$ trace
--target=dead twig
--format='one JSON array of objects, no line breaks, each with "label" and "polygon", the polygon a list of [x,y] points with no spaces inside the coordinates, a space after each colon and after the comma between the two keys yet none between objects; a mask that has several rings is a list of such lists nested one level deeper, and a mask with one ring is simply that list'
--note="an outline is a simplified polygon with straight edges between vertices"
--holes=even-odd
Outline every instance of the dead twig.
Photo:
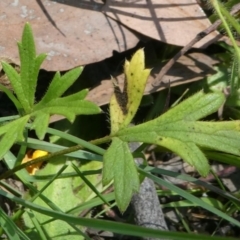
[{"label": "dead twig", "polygon": [[[221,20],[217,20],[209,27],[197,34],[195,38],[191,41],[177,53],[174,57],[170,59],[166,65],[161,69],[157,76],[153,85],[154,86],[159,86],[160,82],[161,82],[162,78],[176,62],[176,61],[188,51],[199,41],[205,37],[209,34],[217,29],[222,22]],[[233,15],[240,11],[240,2],[232,7],[230,14]]]}]

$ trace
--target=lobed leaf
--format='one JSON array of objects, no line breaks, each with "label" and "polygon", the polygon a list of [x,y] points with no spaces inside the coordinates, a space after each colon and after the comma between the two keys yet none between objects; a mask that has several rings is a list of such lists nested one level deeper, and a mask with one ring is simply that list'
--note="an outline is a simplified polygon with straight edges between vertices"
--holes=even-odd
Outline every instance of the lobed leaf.
[{"label": "lobed leaf", "polygon": [[95,104],[84,99],[88,92],[87,88],[79,92],[65,97],[60,97],[76,80],[79,76],[82,71],[82,68],[76,68],[61,76],[59,72],[56,73],[48,89],[48,90],[39,103],[34,106],[31,116],[35,118],[32,127],[36,132],[38,138],[43,139],[47,130],[49,119],[52,114],[57,114],[65,116],[69,121],[73,122],[76,116],[80,114],[96,114],[101,112],[101,109]]},{"label": "lobed leaf", "polygon": [[56,99],[62,96],[62,95],[77,79],[80,75],[83,69],[82,67],[78,67],[78,68],[73,69],[61,76],[59,72],[56,73],[46,93],[42,99],[41,98],[40,104],[44,103],[45,104],[49,102],[54,99]]},{"label": "lobed leaf", "polygon": [[18,46],[20,58],[20,74],[10,65],[4,62],[2,64],[4,70],[11,84],[18,99],[21,104],[24,111],[20,113],[22,115],[30,113],[32,109],[35,99],[34,97],[35,93],[38,76],[39,70],[42,63],[46,57],[46,54],[41,54],[37,57],[36,54],[34,40],[32,30],[28,22],[24,28],[22,36],[22,41],[18,43]]},{"label": "lobed leaf", "polygon": [[114,94],[110,101],[110,109],[111,131],[112,135],[118,131],[118,130],[128,126],[135,115],[139,107],[150,71],[149,69],[145,69],[144,57],[144,53],[143,49],[139,49],[133,56],[130,62],[126,61],[124,67],[125,79],[123,93],[120,89],[115,83],[114,86]]},{"label": "lobed leaf", "polygon": [[206,176],[208,173],[210,169],[210,167],[207,159],[203,153],[197,145],[193,142],[186,142],[180,141],[177,139],[172,138],[168,137],[161,137],[161,139],[154,143],[160,145],[174,152],[178,155],[190,165],[195,167],[202,176]]},{"label": "lobed leaf", "polygon": [[124,70],[126,81],[126,86],[124,90],[125,91],[127,92],[127,113],[123,123],[122,122],[121,128],[128,126],[135,115],[137,111],[141,101],[143,95],[147,80],[151,70],[149,69],[145,69],[145,60],[144,53],[143,49],[139,49],[133,56],[130,62],[126,61],[125,60]]},{"label": "lobed leaf", "polygon": [[140,184],[137,169],[133,158],[127,143],[122,141],[118,138],[114,137],[110,146],[107,150],[104,155],[103,174],[103,185],[108,185],[114,179],[115,198],[118,206],[121,211],[124,212],[128,206],[131,200],[133,193],[138,192]]},{"label": "lobed leaf", "polygon": [[38,56],[36,56],[35,44],[31,27],[29,23],[26,23],[24,27],[23,33],[22,36],[22,40],[18,45],[19,52],[21,65],[20,66],[20,77],[21,81],[20,84],[22,85],[22,89],[25,95],[25,98],[28,103],[24,108],[27,113],[29,113],[30,112],[35,100],[34,98],[36,87],[38,74],[40,67],[40,66],[46,57],[46,54],[42,54]]},{"label": "lobed leaf", "polygon": [[91,102],[86,100],[78,99],[77,99],[80,95],[80,97],[84,97],[87,91],[85,91],[76,94],[61,98],[54,99],[46,104],[41,103],[41,104],[36,105],[33,112],[31,116],[34,117],[33,127],[36,131],[37,136],[41,139],[43,139],[45,134],[47,130],[50,115],[55,114],[62,115],[66,117],[69,121],[73,122],[76,116],[81,114],[85,115],[92,114],[96,114],[101,112],[101,110],[98,106]]},{"label": "lobed leaf", "polygon": [[56,73],[45,95],[40,102],[34,105],[35,101],[35,94],[39,70],[42,63],[46,57],[46,54],[41,54],[36,57],[36,50],[32,30],[29,23],[27,23],[24,28],[21,42],[18,43],[19,52],[21,64],[19,73],[10,65],[5,62],[2,63],[3,68],[12,85],[14,91],[17,97],[10,93],[4,86],[0,86],[14,103],[22,117],[12,122],[0,127],[0,137],[2,134],[0,154],[0,157],[4,155],[15,142],[23,139],[23,134],[24,128],[30,117],[33,122],[32,128],[36,130],[37,136],[41,139],[43,138],[46,132],[49,122],[50,115],[55,114],[59,114],[65,116],[72,122],[78,114],[93,114],[100,113],[101,109],[95,104],[85,100],[84,99],[89,91],[87,89],[69,96],[60,98],[63,93],[74,83],[82,72],[83,68],[79,67],[72,70],[61,76],[60,73]]},{"label": "lobed leaf", "polygon": [[209,168],[206,157],[204,156],[199,147],[203,147],[233,154],[240,155],[239,140],[240,142],[240,121],[212,122],[208,122],[194,121],[215,112],[224,102],[224,97],[222,93],[217,93],[205,94],[200,92],[186,100],[156,119],[133,127],[121,130],[116,134],[121,140],[129,142],[135,141],[156,144],[165,147],[181,156],[185,161],[194,166],[199,173],[204,176],[208,175]]}]

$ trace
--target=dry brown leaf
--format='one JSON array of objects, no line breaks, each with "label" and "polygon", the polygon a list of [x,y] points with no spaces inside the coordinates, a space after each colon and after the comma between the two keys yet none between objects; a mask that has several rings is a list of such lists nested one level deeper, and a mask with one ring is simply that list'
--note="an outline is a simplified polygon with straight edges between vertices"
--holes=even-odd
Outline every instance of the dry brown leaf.
[{"label": "dry brown leaf", "polygon": [[[210,22],[196,0],[143,0],[107,0],[107,3],[105,7],[105,11],[108,16],[118,21],[140,33],[149,37],[174,45],[185,46],[199,33],[211,25]],[[207,36],[193,47],[205,47],[220,38],[222,36],[216,31]]]},{"label": "dry brown leaf", "polygon": [[[107,18],[101,11],[102,4],[91,1],[69,0],[56,2],[47,0],[0,0],[0,25],[1,29],[0,40],[0,57],[9,57],[14,63],[19,64],[18,52],[16,42],[20,40],[23,27],[26,22],[30,22],[33,29],[35,39],[38,52],[44,52],[48,53],[48,57],[42,67],[47,70],[56,71],[61,71],[70,69],[77,66],[99,61],[112,55],[113,50],[121,52],[133,47],[137,44],[138,38],[132,32],[115,21]],[[69,4],[60,4],[64,2]]]},{"label": "dry brown leaf", "polygon": [[[1,28],[0,43],[0,57],[9,57],[14,63],[19,64],[18,52],[16,46],[16,41],[20,40],[23,27],[26,21],[31,23],[34,33],[38,52],[44,52],[48,53],[48,59],[44,63],[42,67],[47,70],[55,71],[58,70],[67,70],[77,66],[99,61],[112,55],[113,50],[120,52],[124,51],[136,45],[138,41],[136,35],[125,27],[124,25],[149,37],[169,43],[184,46],[195,37],[195,35],[210,25],[210,23],[201,9],[195,0],[164,0],[160,1],[156,0],[131,0],[127,1],[123,0],[97,0],[93,1],[89,0],[55,0],[57,1],[43,0],[30,1],[28,0],[0,0],[0,24]],[[201,46],[213,40],[219,34],[215,31],[195,46]],[[107,15],[112,18],[107,18],[102,12],[103,2],[106,2],[105,9]],[[123,25],[118,23],[119,20]]]}]

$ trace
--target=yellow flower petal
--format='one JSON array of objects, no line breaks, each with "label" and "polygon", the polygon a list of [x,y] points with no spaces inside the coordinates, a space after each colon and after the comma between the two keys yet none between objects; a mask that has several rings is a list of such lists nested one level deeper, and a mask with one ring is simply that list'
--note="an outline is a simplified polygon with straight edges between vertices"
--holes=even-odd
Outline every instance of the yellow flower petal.
[{"label": "yellow flower petal", "polygon": [[[45,156],[49,153],[48,152],[40,150],[34,150],[36,151],[29,150],[22,161],[22,164],[30,161],[37,158]],[[26,169],[30,175],[35,175],[37,171],[38,170],[39,170],[43,163],[44,162],[38,162],[40,163],[33,164],[27,167],[26,168]]]}]

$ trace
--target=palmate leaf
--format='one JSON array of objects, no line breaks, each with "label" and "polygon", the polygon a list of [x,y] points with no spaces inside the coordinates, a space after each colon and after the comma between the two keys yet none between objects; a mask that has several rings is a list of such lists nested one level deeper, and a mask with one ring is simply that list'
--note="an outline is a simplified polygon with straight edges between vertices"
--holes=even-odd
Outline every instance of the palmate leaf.
[{"label": "palmate leaf", "polygon": [[59,72],[56,73],[46,93],[43,97],[40,102],[33,107],[33,111],[31,115],[34,119],[33,123],[32,128],[36,130],[36,133],[39,139],[43,139],[47,129],[49,121],[50,116],[53,114],[57,114],[65,116],[69,121],[73,122],[76,116],[82,114],[96,114],[101,112],[101,110],[98,106],[91,102],[84,99],[89,91],[86,89],[74,94],[65,97],[61,97],[62,94],[77,80],[83,69],[82,67],[78,67],[73,69],[61,76]]},{"label": "palmate leaf", "polygon": [[36,52],[32,30],[30,24],[26,22],[22,36],[22,40],[18,44],[20,59],[20,73],[9,64],[5,62],[2,62],[3,69],[12,85],[16,97],[10,93],[7,89],[1,86],[0,88],[4,90],[9,97],[14,103],[19,112],[20,118],[4,125],[0,127],[1,144],[0,153],[0,157],[2,157],[16,141],[22,140],[24,128],[27,122],[31,119],[32,129],[35,129],[38,136],[41,140],[44,136],[49,123],[50,116],[54,114],[59,114],[67,117],[71,121],[75,120],[76,115],[83,114],[96,114],[101,112],[100,108],[95,104],[85,100],[84,100],[89,90],[84,90],[78,93],[64,97],[61,97],[64,92],[75,82],[81,73],[83,68],[80,67],[73,69],[62,76],[57,72],[45,95],[39,103],[35,104],[35,94],[39,70],[42,63],[46,57],[46,54],[41,54],[36,57]]},{"label": "palmate leaf", "polygon": [[[88,92],[88,90],[86,89],[78,93],[65,97],[59,98],[55,98],[47,102],[46,99],[51,99],[50,97],[44,98],[44,100],[35,105],[32,115],[34,117],[34,121],[32,126],[36,131],[38,138],[43,139],[47,129],[50,116],[53,114],[57,114],[65,116],[69,121],[73,122],[76,116],[81,114],[85,115],[92,114],[96,114],[101,112],[101,109],[95,104],[84,99]],[[68,82],[71,86],[72,81]],[[57,80],[61,82],[61,78]],[[66,83],[68,79],[64,79]]]},{"label": "palmate leaf", "polygon": [[209,165],[207,160],[200,148],[201,147],[212,149],[237,155],[240,155],[240,149],[239,145],[240,139],[240,121],[209,122],[203,121],[195,121],[216,111],[224,102],[224,97],[222,93],[216,93],[206,94],[200,92],[186,100],[156,119],[130,128],[121,130],[116,134],[121,140],[129,142],[136,141],[160,145],[176,153],[192,166],[194,166],[201,175],[206,176],[209,171]]}]

